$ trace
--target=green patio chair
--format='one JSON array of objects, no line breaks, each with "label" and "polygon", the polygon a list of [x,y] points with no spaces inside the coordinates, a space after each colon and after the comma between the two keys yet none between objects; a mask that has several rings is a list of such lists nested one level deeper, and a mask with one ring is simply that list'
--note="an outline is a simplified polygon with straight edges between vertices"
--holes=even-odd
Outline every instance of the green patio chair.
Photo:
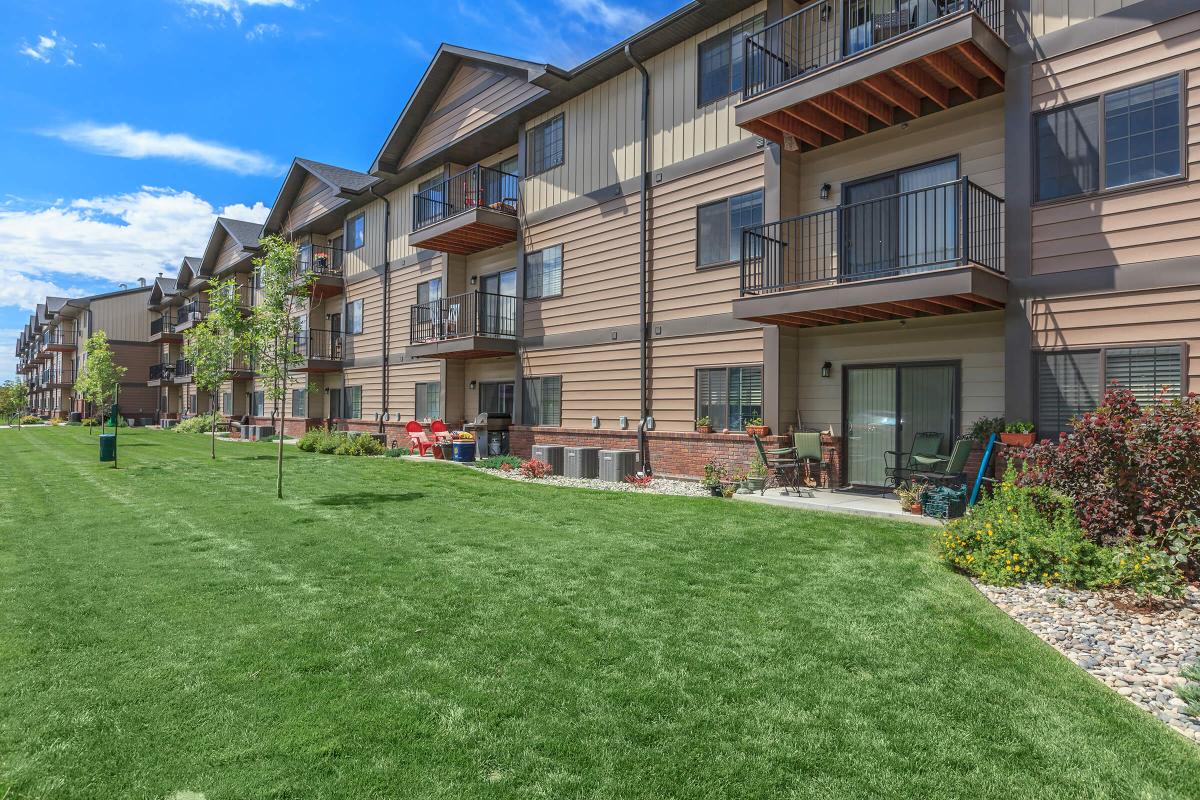
[{"label": "green patio chair", "polygon": [[[785,494],[788,487],[799,493],[799,469],[800,463],[796,457],[794,448],[766,449],[758,435],[751,434],[756,445],[759,455],[767,469],[767,477],[760,492],[760,496],[773,484],[783,488]],[[792,478],[791,483],[786,483],[786,475],[790,470]]]},{"label": "green patio chair", "polygon": [[817,432],[798,432],[793,434],[794,454],[799,465],[804,466],[806,477],[811,476],[811,468],[814,462],[817,466],[817,480],[811,482],[811,478],[806,482],[810,488],[820,482],[820,466],[823,460],[821,445],[821,434]]},{"label": "green patio chair", "polygon": [[907,452],[897,451],[885,451],[885,476],[894,488],[913,476],[916,472],[936,469],[939,463],[948,461],[948,457],[939,454],[942,441],[942,434],[937,432],[922,432],[915,435],[911,450]]},{"label": "green patio chair", "polygon": [[948,485],[956,483],[965,483],[965,469],[972,447],[972,440],[968,438],[962,438],[955,442],[949,458],[930,469],[915,472],[912,477],[918,480],[944,485]]}]

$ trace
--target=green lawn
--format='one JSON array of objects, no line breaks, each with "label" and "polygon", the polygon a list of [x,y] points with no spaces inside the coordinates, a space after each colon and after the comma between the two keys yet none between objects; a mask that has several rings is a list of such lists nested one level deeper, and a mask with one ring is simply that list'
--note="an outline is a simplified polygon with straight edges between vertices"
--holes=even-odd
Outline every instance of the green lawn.
[{"label": "green lawn", "polygon": [[153,431],[122,432],[119,471],[96,463],[96,439],[83,428],[0,431],[0,798],[163,798],[182,791],[218,798],[1004,798],[1195,798],[1200,796],[1200,750],[1088,677],[990,605],[934,559],[933,529],[722,501],[573,491],[509,482],[446,465],[308,455],[289,449],[287,501],[275,501],[271,445],[222,443],[212,464],[204,437]]}]

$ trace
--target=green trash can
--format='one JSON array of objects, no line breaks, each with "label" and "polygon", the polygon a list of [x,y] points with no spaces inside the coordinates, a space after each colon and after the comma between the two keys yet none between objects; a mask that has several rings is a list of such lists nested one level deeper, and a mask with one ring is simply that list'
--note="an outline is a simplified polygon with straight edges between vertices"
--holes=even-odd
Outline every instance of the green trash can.
[{"label": "green trash can", "polygon": [[109,433],[99,435],[100,445],[100,451],[99,458],[100,462],[112,462],[116,460],[116,434]]}]

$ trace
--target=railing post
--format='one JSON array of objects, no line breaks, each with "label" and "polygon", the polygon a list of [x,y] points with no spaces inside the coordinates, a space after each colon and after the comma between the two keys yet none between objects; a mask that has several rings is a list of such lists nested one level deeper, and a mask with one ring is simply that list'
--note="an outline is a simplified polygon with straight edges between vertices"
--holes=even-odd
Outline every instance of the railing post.
[{"label": "railing post", "polygon": [[969,179],[964,175],[959,182],[959,202],[961,206],[960,237],[960,263],[965,264],[969,263],[970,257],[970,214]]}]

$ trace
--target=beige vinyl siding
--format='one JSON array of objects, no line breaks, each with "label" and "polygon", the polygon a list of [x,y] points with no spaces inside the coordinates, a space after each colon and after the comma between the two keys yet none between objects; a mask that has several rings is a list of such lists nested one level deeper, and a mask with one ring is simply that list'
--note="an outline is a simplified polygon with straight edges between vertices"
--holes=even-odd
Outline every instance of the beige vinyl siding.
[{"label": "beige vinyl siding", "polygon": [[1035,38],[1094,18],[1133,4],[1141,0],[1030,0],[1030,31]]},{"label": "beige vinyl siding", "polygon": [[469,279],[473,276],[477,278],[512,269],[516,269],[518,265],[517,247],[515,243],[488,249],[472,255],[465,258],[465,267],[466,287],[464,291],[474,288],[481,288],[481,285],[471,286]]},{"label": "beige vinyl siding", "polygon": [[148,292],[133,292],[94,300],[90,304],[93,331],[104,330],[109,340],[134,341],[149,341],[149,327],[153,316],[146,306]]},{"label": "beige vinyl siding", "polygon": [[369,367],[346,367],[342,373],[342,386],[362,386],[362,407],[360,420],[375,421],[375,415],[382,412],[382,368],[377,365]]},{"label": "beige vinyl siding", "polygon": [[325,314],[341,312],[343,329],[346,330],[345,306],[357,300],[362,300],[362,334],[345,334],[345,353],[347,358],[354,359],[369,357],[378,359],[383,354],[383,303],[382,278],[374,278],[347,286],[344,296],[344,303],[326,302]]},{"label": "beige vinyl siding", "polygon": [[[636,324],[638,312],[638,196],[630,195],[526,229],[526,250],[533,251],[560,244],[563,248],[563,296],[524,303],[524,332],[529,337]],[[704,203],[759,189],[763,186],[763,155],[754,155],[658,186],[651,191],[652,319],[658,321],[729,312],[738,290],[738,266],[696,270],[696,208]]]},{"label": "beige vinyl siding", "polygon": [[416,383],[439,382],[441,365],[435,360],[392,364],[389,369],[389,379],[390,387],[389,406],[393,422],[403,423],[415,419],[415,387]]},{"label": "beige vinyl siding", "polygon": [[[630,69],[530,121],[527,130],[559,114],[564,114],[564,164],[523,181],[522,205],[527,213],[538,211],[638,175],[640,167],[640,74]],[[734,107],[741,97],[736,94],[697,109],[697,48],[701,42],[765,11],[766,3],[760,3],[649,59],[645,65],[651,77],[651,169],[659,169],[752,136],[734,123]]]},{"label": "beige vinyl siding", "polygon": [[[635,429],[639,415],[638,342],[622,342],[613,344],[526,351],[523,355],[523,374],[529,377],[562,375],[562,427],[590,428],[592,415],[599,416],[603,430],[619,430],[619,416],[628,416],[631,430]],[[762,334],[760,329],[730,333],[652,340],[650,350],[650,409],[659,431],[685,431],[693,429],[695,413],[695,369],[699,367],[762,363]]]},{"label": "beige vinyl siding", "polygon": [[1037,206],[1032,211],[1032,272],[1041,274],[1099,267],[1108,267],[1200,255],[1200,125],[1200,11],[1034,66],[1034,111],[1048,109],[1181,72],[1186,96],[1185,179],[1155,186],[1125,189]]},{"label": "beige vinyl siding", "polygon": [[224,240],[218,255],[215,268],[213,273],[219,273],[233,266],[245,256],[243,249],[233,238],[222,232]]},{"label": "beige vinyl siding", "polygon": [[1136,292],[1119,292],[1030,300],[1030,313],[1034,347],[1038,349],[1082,348],[1124,344],[1151,344],[1169,342],[1185,342],[1189,356],[1188,371],[1192,390],[1200,378],[1200,319],[1196,312],[1200,305],[1200,288],[1180,287]]},{"label": "beige vinyl siding", "polygon": [[[365,221],[363,246],[354,250],[345,250],[343,269],[345,278],[349,280],[370,270],[381,266],[385,262],[383,233],[385,214],[385,205],[382,200],[377,200],[347,215],[346,222],[362,214]],[[348,248],[351,244],[344,235],[342,247]]]},{"label": "beige vinyl siding", "polygon": [[[962,433],[979,417],[1004,415],[1004,325],[1002,311],[944,318],[908,320],[906,324],[895,322],[864,323],[851,326],[785,331],[796,351],[797,405],[803,425],[842,432],[842,380],[844,366],[947,360],[961,360],[962,401],[961,412]],[[821,378],[821,367],[826,360],[833,364],[831,378]],[[796,419],[783,419],[781,423],[794,424]]]},{"label": "beige vinyl siding", "polygon": [[388,346],[392,354],[402,352],[409,344],[410,307],[417,303],[417,288],[419,284],[442,275],[443,257],[439,255],[419,262],[411,266],[393,270],[390,280],[390,319],[392,335]]},{"label": "beige vinyl siding", "polygon": [[524,77],[495,68],[472,63],[461,65],[423,125],[413,138],[401,162],[401,167],[409,166],[479,129],[546,91],[528,83]]},{"label": "beige vinyl siding", "polygon": [[[421,183],[433,177],[442,175],[444,171],[440,166],[387,195],[392,211],[392,215],[389,234],[391,238],[390,247],[390,256],[392,260],[399,260],[416,254],[419,249],[409,245],[409,236],[412,232],[414,197]],[[382,236],[381,229],[375,235]]]},{"label": "beige vinyl siding", "polygon": [[292,230],[302,227],[315,219],[347,202],[338,197],[336,191],[323,181],[310,174],[304,179],[293,203],[282,224],[284,230]]}]

